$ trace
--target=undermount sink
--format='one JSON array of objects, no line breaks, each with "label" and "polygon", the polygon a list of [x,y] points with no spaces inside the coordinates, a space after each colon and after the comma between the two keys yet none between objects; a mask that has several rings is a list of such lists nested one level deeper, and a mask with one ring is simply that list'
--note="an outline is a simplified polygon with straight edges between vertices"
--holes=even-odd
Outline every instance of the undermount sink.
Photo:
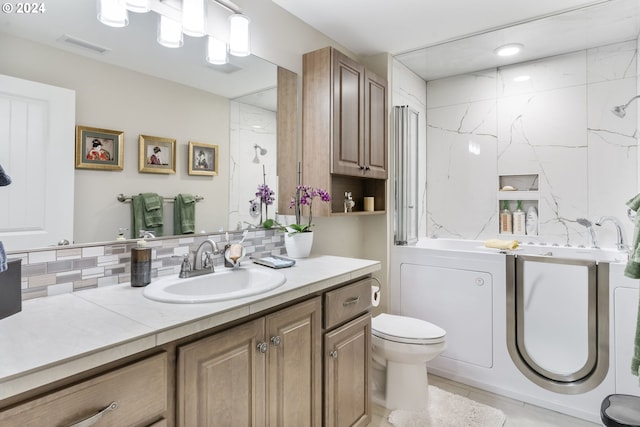
[{"label": "undermount sink", "polygon": [[190,278],[178,278],[174,276],[168,276],[153,280],[142,292],[145,297],[156,301],[174,303],[202,303],[222,301],[256,295],[275,289],[285,283],[286,278],[281,272],[259,268],[239,268],[234,270],[229,269]]}]

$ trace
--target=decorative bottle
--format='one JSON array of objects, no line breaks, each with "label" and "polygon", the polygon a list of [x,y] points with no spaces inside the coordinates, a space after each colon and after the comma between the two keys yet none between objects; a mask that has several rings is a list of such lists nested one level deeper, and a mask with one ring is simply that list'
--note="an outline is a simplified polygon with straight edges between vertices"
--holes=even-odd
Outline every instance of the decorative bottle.
[{"label": "decorative bottle", "polygon": [[522,201],[518,200],[516,209],[513,213],[513,234],[520,235],[524,235],[525,233],[526,214],[522,207]]},{"label": "decorative bottle", "polygon": [[131,281],[130,283],[132,287],[142,287],[148,285],[151,281],[151,248],[146,247],[146,242],[143,238],[137,241],[137,247],[131,248]]},{"label": "decorative bottle", "polygon": [[509,209],[509,203],[506,199],[503,203],[503,209],[500,214],[500,234],[512,234],[512,215]]}]

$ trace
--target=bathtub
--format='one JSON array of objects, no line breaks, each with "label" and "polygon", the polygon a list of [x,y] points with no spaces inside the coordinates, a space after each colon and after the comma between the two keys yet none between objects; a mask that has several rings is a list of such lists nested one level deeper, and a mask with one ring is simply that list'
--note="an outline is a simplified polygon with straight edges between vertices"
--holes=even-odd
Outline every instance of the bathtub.
[{"label": "bathtub", "polygon": [[[428,364],[430,373],[539,406],[598,423],[601,399],[612,393],[639,394],[638,379],[629,373],[634,329],[637,305],[638,281],[624,277],[623,272],[628,255],[615,249],[598,249],[535,244],[524,244],[512,252],[483,247],[483,241],[447,239],[425,239],[412,246],[394,246],[391,251],[390,274],[390,312],[420,318],[446,329],[447,351]],[[566,274],[572,275],[576,265],[576,275],[582,274],[582,265],[597,266],[602,284],[595,296],[600,303],[599,309],[607,318],[596,322],[600,326],[598,346],[602,351],[595,356],[600,368],[599,376],[586,386],[574,387],[549,387],[524,373],[510,346],[514,342],[515,318],[511,312],[513,304],[510,286],[514,276],[511,266],[517,258],[545,267],[560,262],[561,271],[550,269],[550,277]],[[560,320],[565,314],[579,317],[582,310],[570,310],[586,297],[594,298],[594,292],[579,284],[558,290],[558,300],[573,301],[571,292],[575,293],[575,304],[556,305],[552,313]],[[545,358],[545,331],[533,336],[537,346],[533,357]],[[538,295],[554,295],[554,289],[547,285]],[[579,347],[575,357],[579,361],[582,355]],[[628,301],[634,296],[636,307]]]}]

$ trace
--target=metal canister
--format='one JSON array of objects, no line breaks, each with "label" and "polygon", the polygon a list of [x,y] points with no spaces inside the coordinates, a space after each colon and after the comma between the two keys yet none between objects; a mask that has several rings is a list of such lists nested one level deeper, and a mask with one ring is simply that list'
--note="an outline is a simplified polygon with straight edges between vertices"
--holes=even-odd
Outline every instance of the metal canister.
[{"label": "metal canister", "polygon": [[151,248],[131,248],[131,287],[142,287],[148,285],[151,281]]}]

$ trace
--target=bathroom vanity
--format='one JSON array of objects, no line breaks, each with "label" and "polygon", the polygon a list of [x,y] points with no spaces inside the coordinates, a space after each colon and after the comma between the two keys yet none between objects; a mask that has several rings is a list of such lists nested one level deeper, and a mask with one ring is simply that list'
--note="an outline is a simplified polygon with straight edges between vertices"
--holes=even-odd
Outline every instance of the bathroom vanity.
[{"label": "bathroom vanity", "polygon": [[[371,273],[380,269],[380,262],[329,256],[318,256],[298,261],[294,267],[282,270],[287,279],[284,285],[264,294],[235,300],[201,304],[175,304],[155,302],[144,297],[140,288],[119,285],[27,301],[22,312],[0,321],[0,347],[10,350],[0,353],[0,425],[36,426],[41,425],[215,426],[220,425],[326,426],[343,425],[366,426],[370,420],[369,362],[370,341]],[[247,268],[267,268],[253,265]]]}]

